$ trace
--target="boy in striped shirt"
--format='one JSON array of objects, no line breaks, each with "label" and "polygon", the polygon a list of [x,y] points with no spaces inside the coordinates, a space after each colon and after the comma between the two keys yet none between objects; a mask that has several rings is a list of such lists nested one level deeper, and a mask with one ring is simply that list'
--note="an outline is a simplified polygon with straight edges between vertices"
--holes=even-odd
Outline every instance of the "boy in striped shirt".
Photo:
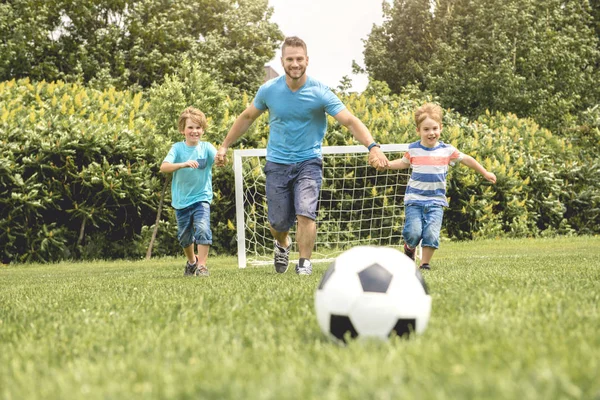
[{"label": "boy in striped shirt", "polygon": [[460,152],[454,147],[439,140],[442,129],[442,117],[443,111],[439,105],[428,103],[415,110],[415,120],[420,140],[410,144],[408,150],[402,158],[390,161],[388,169],[405,169],[412,167],[412,171],[404,197],[405,209],[405,224],[403,229],[404,245],[404,253],[414,260],[416,247],[421,241],[422,251],[421,269],[430,270],[429,263],[435,251],[439,246],[439,239],[443,216],[443,208],[448,206],[446,195],[446,178],[449,165],[453,166],[457,163],[461,163],[471,168],[482,175],[488,181],[495,183],[497,178],[494,173],[488,171],[478,162],[473,158]]}]

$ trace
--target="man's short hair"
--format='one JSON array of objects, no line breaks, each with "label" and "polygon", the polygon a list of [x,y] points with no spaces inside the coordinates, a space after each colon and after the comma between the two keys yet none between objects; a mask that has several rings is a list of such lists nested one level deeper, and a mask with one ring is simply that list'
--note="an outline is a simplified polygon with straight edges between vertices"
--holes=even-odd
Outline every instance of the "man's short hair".
[{"label": "man's short hair", "polygon": [[283,43],[282,48],[282,55],[286,47],[302,47],[304,50],[306,54],[307,52],[307,48],[306,44],[303,40],[296,36],[292,36],[290,37],[286,37]]}]

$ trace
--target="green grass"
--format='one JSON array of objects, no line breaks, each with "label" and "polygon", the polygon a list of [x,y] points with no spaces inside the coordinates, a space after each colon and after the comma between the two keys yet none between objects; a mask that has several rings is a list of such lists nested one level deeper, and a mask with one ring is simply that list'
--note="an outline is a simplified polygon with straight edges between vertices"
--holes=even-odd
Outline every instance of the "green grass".
[{"label": "green grass", "polygon": [[183,278],[183,258],[133,262],[104,262],[0,267],[0,399],[17,399],[437,399],[600,399],[600,237],[571,238],[444,243],[432,262],[433,270],[424,274],[433,298],[431,321],[423,335],[406,340],[394,338],[389,342],[358,341],[344,347],[331,343],[319,330],[313,307],[315,289],[327,265],[317,265],[313,276],[276,275],[270,267],[237,269],[235,258],[212,258],[210,278]]}]

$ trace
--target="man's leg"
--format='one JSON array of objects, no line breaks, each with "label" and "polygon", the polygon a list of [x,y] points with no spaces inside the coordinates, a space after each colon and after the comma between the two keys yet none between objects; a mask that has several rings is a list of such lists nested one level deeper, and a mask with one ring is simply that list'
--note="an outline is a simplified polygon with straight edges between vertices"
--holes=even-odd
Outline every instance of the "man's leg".
[{"label": "man's leg", "polygon": [[316,223],[319,195],[322,182],[322,160],[319,158],[304,161],[299,169],[297,178],[294,187],[294,208],[296,213],[297,225],[297,229],[296,240],[298,244],[299,256],[299,262],[296,268],[296,272],[300,275],[310,275],[312,272],[312,265],[310,261],[315,243],[317,231],[316,230]]},{"label": "man's leg", "polygon": [[310,259],[311,257],[315,242],[316,236],[316,222],[309,218],[304,216],[298,215],[297,218],[297,229],[296,238],[298,246],[299,252],[299,257],[302,258]]},{"label": "man's leg", "polygon": [[287,247],[290,245],[289,238],[289,231],[283,232],[279,232],[274,229],[270,224],[269,227],[273,237],[278,243],[280,245],[283,247]]},{"label": "man's leg", "polygon": [[271,233],[275,239],[274,244],[274,266],[277,273],[284,273],[287,271],[289,263],[289,255],[291,247],[291,242],[289,238],[288,232],[282,232],[276,231],[271,225],[270,227]]},{"label": "man's leg", "polygon": [[295,221],[295,216],[293,212],[293,195],[291,191],[290,176],[293,166],[274,163],[267,161],[264,170],[266,177],[266,193],[268,208],[268,213],[269,227],[274,239],[274,266],[277,273],[283,273],[287,271],[289,260],[289,254],[291,247],[291,241],[288,234],[289,230]]}]

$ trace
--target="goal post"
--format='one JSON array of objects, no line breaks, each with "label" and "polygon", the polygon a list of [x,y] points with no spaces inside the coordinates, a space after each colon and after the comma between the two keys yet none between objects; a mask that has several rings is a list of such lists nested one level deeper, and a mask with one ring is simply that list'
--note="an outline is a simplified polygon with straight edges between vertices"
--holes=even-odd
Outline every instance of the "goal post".
[{"label": "goal post", "polygon": [[[317,236],[311,260],[315,262],[323,262],[332,260],[343,251],[358,245],[368,245],[398,247],[403,244],[401,232],[404,222],[404,195],[409,176],[408,170],[394,170],[378,171],[367,164],[367,149],[360,145],[350,146],[326,146],[322,147],[323,161],[323,180],[319,200],[317,222]],[[242,149],[233,151],[234,163],[238,268],[244,268],[249,265],[269,265],[273,263],[273,239],[269,229],[265,191],[265,176],[263,170],[266,160],[266,149]],[[408,148],[408,144],[381,144],[381,149],[391,160],[401,157]],[[295,225],[290,232],[292,243],[290,258],[291,263],[298,259],[295,237]]]}]

